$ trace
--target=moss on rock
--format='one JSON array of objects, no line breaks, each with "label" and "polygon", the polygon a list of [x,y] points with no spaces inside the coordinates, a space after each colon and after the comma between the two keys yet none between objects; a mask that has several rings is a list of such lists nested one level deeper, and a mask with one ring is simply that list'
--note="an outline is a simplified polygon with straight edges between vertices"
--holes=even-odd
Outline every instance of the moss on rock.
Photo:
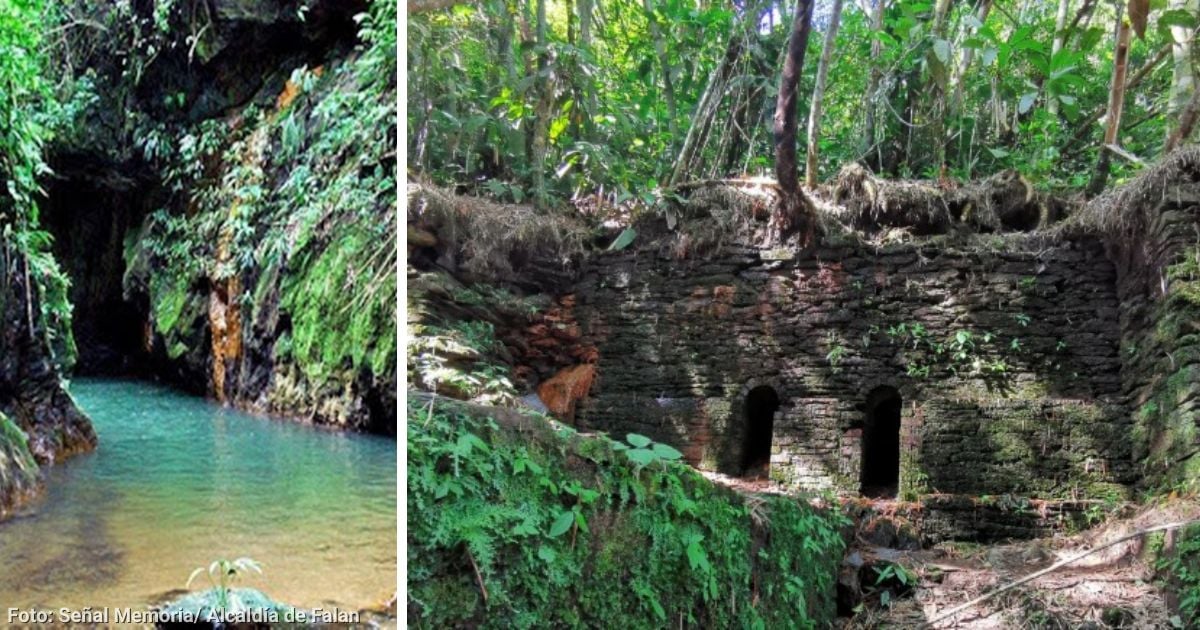
[{"label": "moss on rock", "polygon": [[0,517],[24,498],[33,493],[36,488],[39,468],[28,447],[28,437],[15,423],[4,414],[0,412]]}]

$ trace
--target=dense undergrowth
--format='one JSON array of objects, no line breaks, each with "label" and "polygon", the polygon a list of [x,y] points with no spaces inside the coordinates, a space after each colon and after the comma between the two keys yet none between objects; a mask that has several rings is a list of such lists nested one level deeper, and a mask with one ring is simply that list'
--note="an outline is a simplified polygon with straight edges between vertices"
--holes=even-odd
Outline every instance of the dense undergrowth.
[{"label": "dense undergrowth", "polygon": [[42,2],[26,0],[0,4],[0,92],[0,179],[6,183],[0,193],[0,241],[4,255],[3,271],[6,278],[13,260],[24,259],[23,268],[38,309],[27,314],[29,327],[40,331],[56,362],[67,370],[74,361],[75,351],[71,330],[71,307],[67,296],[68,280],[50,253],[51,236],[40,227],[38,205],[39,181],[50,173],[43,156],[43,146],[65,127],[70,118],[69,108],[52,99],[52,85],[48,77],[43,34],[36,26],[46,10]]},{"label": "dense undergrowth", "polygon": [[497,627],[655,627],[687,625],[705,627],[826,627],[834,617],[834,581],[843,550],[841,512],[816,509],[797,499],[776,496],[746,497],[716,486],[676,459],[679,451],[632,434],[620,440],[578,434],[543,417],[438,400],[434,402],[411,402],[408,411],[408,511],[409,623],[418,627],[474,626]]}]

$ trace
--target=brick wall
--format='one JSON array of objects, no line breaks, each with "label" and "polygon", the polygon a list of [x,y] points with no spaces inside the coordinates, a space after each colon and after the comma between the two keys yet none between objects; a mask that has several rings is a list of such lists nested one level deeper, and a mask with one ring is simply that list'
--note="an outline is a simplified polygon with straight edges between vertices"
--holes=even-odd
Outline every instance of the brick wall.
[{"label": "brick wall", "polygon": [[1132,481],[1130,421],[1122,388],[1116,271],[1097,239],[1061,239],[1026,234],[937,237],[880,247],[844,241],[798,252],[727,243],[705,257],[678,260],[665,240],[644,234],[630,250],[596,256],[587,263],[577,287],[575,312],[584,341],[598,350],[596,380],[575,413],[579,427],[617,433],[637,432],[677,447],[699,468],[740,475],[746,424],[744,405],[748,392],[759,385],[774,388],[782,404],[774,416],[769,476],[796,487],[858,490],[869,394],[881,387],[894,387],[901,397],[900,486],[905,493],[1009,493],[1068,498],[1103,495]]}]

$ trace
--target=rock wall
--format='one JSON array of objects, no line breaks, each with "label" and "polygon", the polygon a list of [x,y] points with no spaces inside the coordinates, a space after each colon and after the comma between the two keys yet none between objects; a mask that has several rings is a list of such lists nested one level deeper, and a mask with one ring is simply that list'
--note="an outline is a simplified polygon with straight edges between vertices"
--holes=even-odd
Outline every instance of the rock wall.
[{"label": "rock wall", "polygon": [[769,476],[795,487],[860,490],[864,439],[886,439],[879,413],[881,401],[900,399],[899,490],[902,497],[928,493],[1009,494],[1065,498],[1118,495],[1134,478],[1129,437],[1131,427],[1122,387],[1116,271],[1097,239],[1061,239],[1023,234],[935,237],[879,247],[837,239],[803,251],[768,249],[746,243],[725,244],[709,256],[678,257],[665,239],[643,234],[630,250],[596,256],[588,264],[577,289],[576,315],[585,341],[599,349],[594,383],[575,413],[580,428],[639,433],[676,446],[697,467],[736,475],[747,473],[748,397],[756,388],[770,387],[777,399],[770,442]]},{"label": "rock wall", "polygon": [[89,451],[96,446],[96,436],[90,422],[76,406],[62,384],[58,359],[47,335],[45,321],[41,316],[43,287],[40,282],[39,270],[31,266],[28,258],[6,242],[0,253],[0,517],[33,494],[37,487],[39,465],[48,465],[77,453]]},{"label": "rock wall", "polygon": [[1138,462],[1147,483],[1154,484],[1195,480],[1200,469],[1200,436],[1197,431],[1200,402],[1200,186],[1183,175],[1174,174],[1169,185],[1135,204],[1126,205],[1132,229],[1111,240],[1110,250],[1117,263],[1122,335],[1121,342],[1123,390],[1133,417],[1132,440],[1134,459]]},{"label": "rock wall", "polygon": [[63,135],[50,151],[63,176],[49,190],[47,226],[55,233],[59,255],[77,280],[72,297],[79,306],[82,367],[89,371],[130,371],[152,375],[232,405],[343,428],[395,434],[395,298],[395,4],[360,0],[318,0],[297,8],[288,3],[220,0],[163,10],[153,3],[102,3],[89,8],[88,18],[109,28],[103,39],[73,28],[64,45],[74,79],[80,133]]}]

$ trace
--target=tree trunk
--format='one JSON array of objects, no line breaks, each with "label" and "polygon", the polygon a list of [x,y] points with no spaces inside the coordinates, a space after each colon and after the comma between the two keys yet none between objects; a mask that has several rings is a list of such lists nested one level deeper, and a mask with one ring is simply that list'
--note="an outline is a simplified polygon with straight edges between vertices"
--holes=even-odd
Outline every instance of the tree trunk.
[{"label": "tree trunk", "polygon": [[493,5],[494,9],[499,14],[499,22],[495,29],[497,52],[500,62],[498,70],[504,74],[506,84],[513,84],[516,80],[516,72],[513,54],[513,42],[515,35],[515,18],[509,9],[507,0],[496,0]]},{"label": "tree trunk", "polygon": [[1069,39],[1070,35],[1074,34],[1085,18],[1090,19],[1094,15],[1096,4],[1096,0],[1084,0],[1079,10],[1076,14],[1067,30],[1066,36],[1064,38],[1064,47]]},{"label": "tree trunk", "polygon": [[[1052,45],[1051,60],[1060,53],[1064,46],[1066,34],[1066,21],[1069,10],[1070,0],[1060,0],[1057,11],[1055,31]],[[1052,116],[1057,116],[1059,107],[1059,102],[1056,95],[1047,95],[1048,103],[1047,107],[1049,112]]]},{"label": "tree trunk", "polygon": [[[1170,53],[1172,45],[1168,44],[1159,49],[1155,56],[1148,60],[1143,65],[1126,83],[1124,89],[1125,93],[1133,91]],[[1106,111],[1105,105],[1095,109],[1079,123],[1077,130],[1060,151],[1064,157],[1070,155],[1066,152],[1088,136],[1093,124],[1101,118]]]},{"label": "tree trunk", "polygon": [[1168,153],[1187,140],[1190,136],[1200,115],[1200,89],[1192,92],[1191,99],[1178,116],[1178,124],[1165,143],[1163,153]]},{"label": "tree trunk", "polygon": [[[864,134],[864,142],[862,153],[867,153],[872,147],[877,145],[876,138],[876,108],[877,92],[882,76],[878,61],[881,51],[881,42],[877,36],[872,39],[870,53],[870,70],[869,81],[866,93],[866,116]],[[871,13],[871,31],[877,35],[883,32],[883,16],[885,0],[876,0]],[[882,168],[882,156],[880,156],[878,168]]]},{"label": "tree trunk", "polygon": [[1105,133],[1095,174],[1087,189],[1088,195],[1095,195],[1102,191],[1108,179],[1111,153],[1106,147],[1117,143],[1125,92],[1125,81],[1130,41],[1130,27],[1124,15],[1119,10],[1117,18],[1116,42],[1114,52],[1114,68],[1110,90]]},{"label": "tree trunk", "polygon": [[[955,71],[954,80],[954,93],[952,101],[952,113],[958,113],[961,109],[964,96],[964,78],[973,60],[975,48],[965,48],[962,54],[961,61]],[[985,22],[992,6],[992,0],[980,0],[976,13],[976,19],[981,23]]]},{"label": "tree trunk", "polygon": [[[583,126],[586,134],[589,138],[593,135],[595,127],[594,122],[594,117],[597,113],[597,100],[595,88],[595,82],[593,78],[585,75],[584,79],[582,108],[583,112]],[[591,52],[593,0],[578,0],[577,4],[579,23],[579,47],[584,51]]]},{"label": "tree trunk", "polygon": [[579,24],[579,30],[580,44],[586,48],[591,45],[592,0],[578,0]]},{"label": "tree trunk", "polygon": [[794,18],[780,80],[773,125],[776,176],[783,195],[782,212],[779,216],[778,225],[780,233],[785,235],[802,228],[810,234],[812,222],[800,197],[796,157],[797,93],[810,31],[814,0],[797,0]]},{"label": "tree trunk", "polygon": [[[936,73],[932,76],[933,108],[929,121],[930,132],[929,137],[930,141],[933,145],[934,162],[933,166],[941,171],[946,165],[945,135],[947,112],[946,94],[947,80],[951,68],[943,68],[941,73]],[[935,7],[934,20],[932,32],[935,40],[945,40],[946,23],[951,0],[937,0]]]},{"label": "tree trunk", "polygon": [[[1172,84],[1167,109],[1167,138],[1174,136],[1181,123],[1180,119],[1197,87],[1192,64],[1192,56],[1194,32],[1190,26],[1172,26],[1170,30],[1172,35],[1173,71]],[[1197,17],[1199,4],[1197,0],[1171,0],[1170,9],[1184,10],[1193,17]]]},{"label": "tree trunk", "polygon": [[668,129],[671,140],[668,146],[673,146],[678,137],[677,120],[677,110],[669,57],[664,39],[657,19],[654,14],[654,8],[651,0],[643,0],[643,6],[646,13],[653,42],[660,63],[664,86],[664,96],[668,110]]},{"label": "tree trunk", "polygon": [[547,49],[546,0],[536,0],[536,33],[538,48],[538,75],[540,87],[538,94],[539,98],[534,111],[535,118],[532,147],[532,169],[535,205],[539,208],[546,208],[548,201],[545,180],[545,160],[548,149],[548,133],[553,100],[554,82],[549,70],[549,61]]},{"label": "tree trunk", "polygon": [[565,0],[566,6],[566,37],[567,43],[573,46],[576,44],[576,37],[575,33],[576,29],[576,17],[574,4],[573,0]]},{"label": "tree trunk", "polygon": [[842,8],[843,0],[834,0],[830,20],[824,41],[822,53],[817,72],[811,103],[807,132],[806,174],[805,179],[806,186],[810,188],[815,187],[817,179],[818,145],[824,93],[833,50],[836,44],[836,39]]},{"label": "tree trunk", "polygon": [[731,75],[741,52],[743,32],[736,28],[730,38],[724,57],[712,74],[698,104],[682,147],[676,159],[669,182],[672,185],[682,182],[687,174],[696,166],[697,158],[705,145],[713,122],[719,109]]},{"label": "tree trunk", "polygon": [[[965,77],[973,61],[975,48],[964,47],[960,63],[955,69],[952,81],[954,87],[950,107],[950,115],[956,122],[956,129],[954,134],[945,141],[946,146],[955,149],[952,160],[958,160],[960,155],[966,153],[967,159],[961,164],[969,171],[971,167],[970,160],[976,122],[973,117],[971,124],[971,137],[965,150],[962,150],[963,129],[961,116],[965,90]],[[992,7],[992,0],[980,0],[977,6],[975,16],[979,23],[983,24],[987,19]],[[977,30],[968,34],[974,34]]]}]

